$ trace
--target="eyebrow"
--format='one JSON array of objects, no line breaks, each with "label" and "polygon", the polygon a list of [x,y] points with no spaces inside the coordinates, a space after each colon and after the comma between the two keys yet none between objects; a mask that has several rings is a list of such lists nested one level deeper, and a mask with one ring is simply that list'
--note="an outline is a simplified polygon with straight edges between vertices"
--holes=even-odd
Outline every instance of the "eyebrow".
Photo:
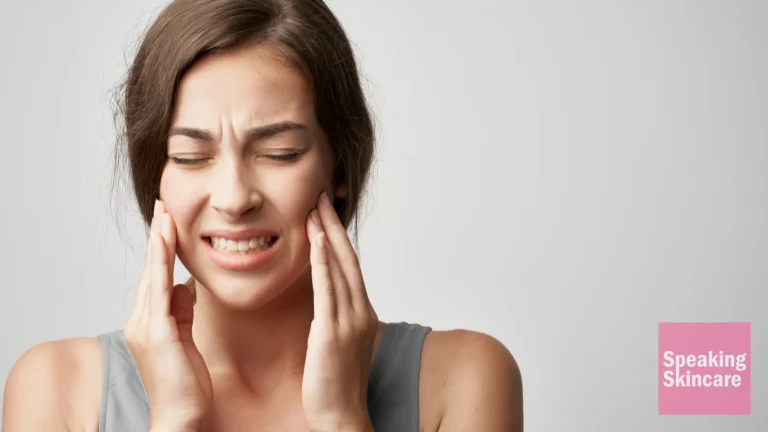
[{"label": "eyebrow", "polygon": [[[284,121],[262,126],[255,127],[251,128],[246,131],[246,142],[250,142],[255,141],[276,135],[282,133],[293,131],[303,131],[308,129],[308,125],[289,121]],[[205,141],[214,141],[213,134],[207,130],[188,127],[172,127],[168,133],[168,137],[175,136],[185,136],[193,139]]]}]

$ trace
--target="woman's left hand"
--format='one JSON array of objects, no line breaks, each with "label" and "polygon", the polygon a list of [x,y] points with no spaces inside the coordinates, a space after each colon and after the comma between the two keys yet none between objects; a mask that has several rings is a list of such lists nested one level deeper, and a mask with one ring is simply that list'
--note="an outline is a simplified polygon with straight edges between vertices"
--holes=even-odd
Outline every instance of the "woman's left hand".
[{"label": "woman's left hand", "polygon": [[367,386],[378,323],[378,318],[368,298],[357,256],[347,234],[326,194],[323,193],[308,219],[307,230],[311,245],[311,260],[314,295],[314,317],[310,329],[302,387],[302,394],[304,413],[310,429],[317,432],[334,431],[373,431],[367,409]]}]

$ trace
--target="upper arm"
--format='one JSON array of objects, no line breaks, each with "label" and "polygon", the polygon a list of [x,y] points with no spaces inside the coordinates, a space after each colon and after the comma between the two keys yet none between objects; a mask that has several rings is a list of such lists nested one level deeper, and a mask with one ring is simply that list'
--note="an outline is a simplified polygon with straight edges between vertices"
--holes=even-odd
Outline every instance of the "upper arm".
[{"label": "upper arm", "polygon": [[444,412],[437,431],[444,432],[474,430],[492,432],[523,432],[523,409],[522,378],[517,362],[507,348],[497,339],[482,333],[466,331],[459,331],[454,337],[453,349],[454,355],[447,370],[451,377],[445,381],[451,384],[446,388]]},{"label": "upper arm", "polygon": [[93,380],[84,379],[78,356],[72,354],[73,345],[78,345],[76,340],[65,341],[45,342],[30,349],[17,360],[7,378],[4,391],[2,427],[2,431],[51,430],[88,430],[83,422],[79,420],[84,400],[86,385]]}]

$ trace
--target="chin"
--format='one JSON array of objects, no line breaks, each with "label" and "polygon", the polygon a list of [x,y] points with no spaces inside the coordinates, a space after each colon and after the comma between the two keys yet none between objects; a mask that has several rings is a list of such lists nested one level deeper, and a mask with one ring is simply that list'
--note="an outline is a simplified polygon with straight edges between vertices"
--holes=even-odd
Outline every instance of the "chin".
[{"label": "chin", "polygon": [[290,285],[283,282],[266,278],[248,279],[240,277],[235,278],[223,276],[214,277],[207,285],[204,281],[201,281],[211,295],[229,309],[245,311],[258,309],[268,304],[286,292]]},{"label": "chin", "polygon": [[[281,301],[292,296],[297,286],[307,282],[311,284],[311,269],[309,261],[309,250],[304,254],[297,256],[287,253],[277,254],[266,266],[248,271],[234,271],[221,268],[205,258],[199,259],[191,267],[187,267],[192,275],[204,287],[199,289],[204,289],[224,306],[232,310],[245,311],[258,309],[276,301]],[[306,255],[304,259],[299,258]]]}]

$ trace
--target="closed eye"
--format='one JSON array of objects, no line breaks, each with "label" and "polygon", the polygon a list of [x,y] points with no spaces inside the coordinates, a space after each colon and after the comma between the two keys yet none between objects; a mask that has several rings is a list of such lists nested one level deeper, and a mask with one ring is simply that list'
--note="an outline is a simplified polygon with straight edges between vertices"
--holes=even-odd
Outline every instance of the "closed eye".
[{"label": "closed eye", "polygon": [[196,165],[204,162],[209,160],[211,158],[186,158],[170,157],[174,164],[181,165]]},{"label": "closed eye", "polygon": [[300,154],[301,153],[295,152],[294,153],[278,154],[273,154],[264,156],[271,160],[282,161],[289,161],[296,160]]}]

